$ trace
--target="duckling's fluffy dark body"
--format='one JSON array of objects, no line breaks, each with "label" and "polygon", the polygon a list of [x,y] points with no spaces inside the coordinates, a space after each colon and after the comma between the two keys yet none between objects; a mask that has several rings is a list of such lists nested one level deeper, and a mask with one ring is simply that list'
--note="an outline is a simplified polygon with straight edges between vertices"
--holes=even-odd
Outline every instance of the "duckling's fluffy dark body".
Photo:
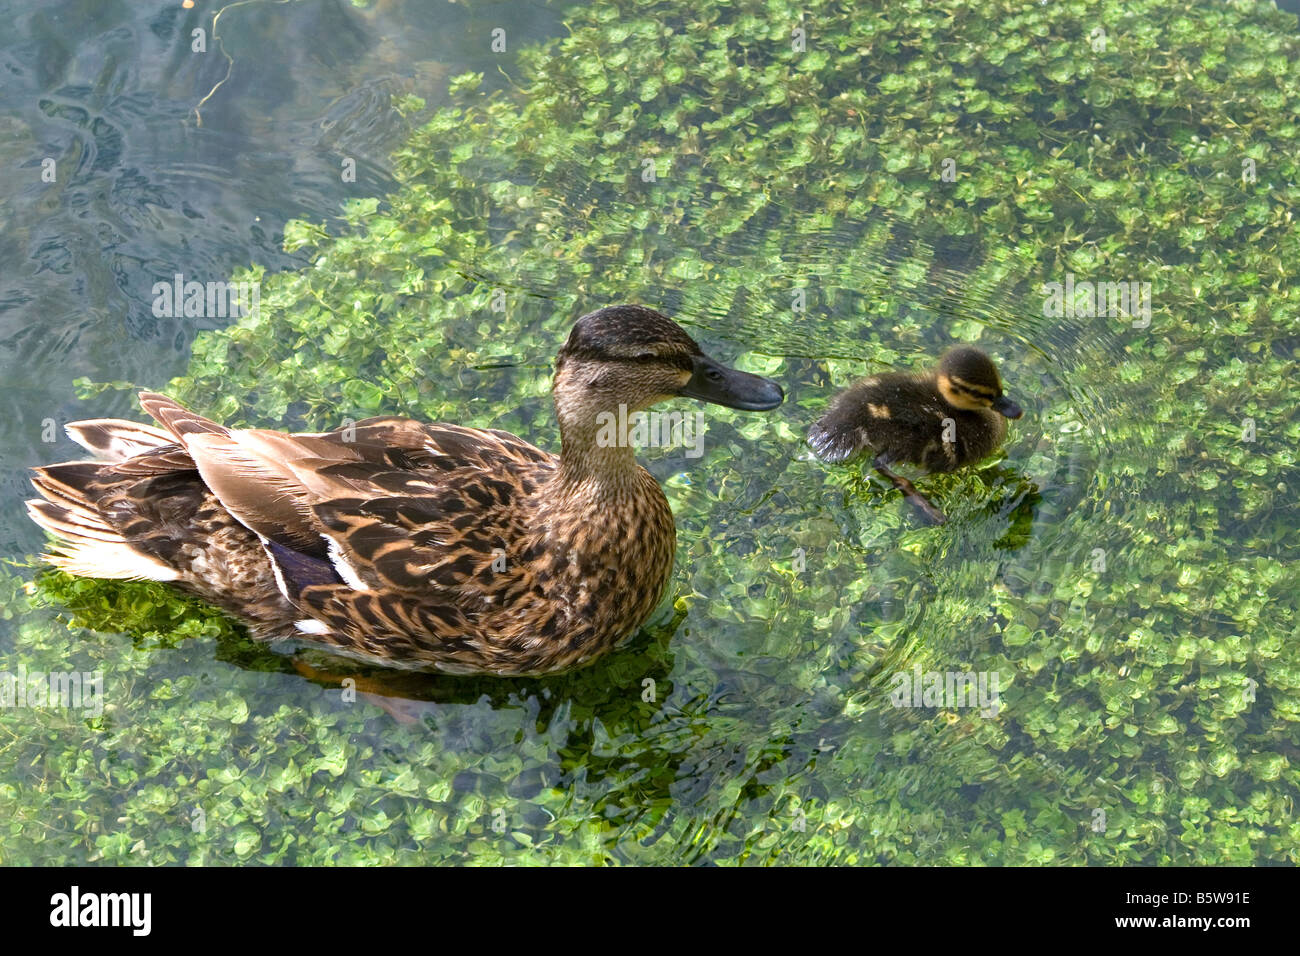
[{"label": "duckling's fluffy dark body", "polygon": [[947,403],[938,390],[935,373],[917,375],[904,373],[875,376],[856,383],[837,396],[824,416],[811,428],[809,442],[821,459],[837,463],[868,451],[884,464],[907,462],[919,465],[931,472],[949,472],[985,458],[1003,443],[1006,433],[1005,417],[991,410],[967,411]]},{"label": "duckling's fluffy dark body", "polygon": [[936,369],[922,373],[897,373],[877,375],[858,382],[837,396],[824,416],[811,427],[808,441],[820,458],[836,463],[869,451],[879,467],[901,462],[916,463],[931,472],[949,472],[982,460],[998,448],[1006,437],[1006,418],[1020,417],[1021,408],[1005,396],[995,365],[982,351],[969,346],[960,346],[946,352]]}]

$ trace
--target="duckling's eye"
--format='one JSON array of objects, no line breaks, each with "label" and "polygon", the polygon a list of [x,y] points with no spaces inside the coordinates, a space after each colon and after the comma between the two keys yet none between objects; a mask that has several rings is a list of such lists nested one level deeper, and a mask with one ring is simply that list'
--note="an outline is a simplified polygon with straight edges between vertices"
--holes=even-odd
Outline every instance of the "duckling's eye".
[{"label": "duckling's eye", "polygon": [[633,356],[633,361],[647,361],[656,359],[658,357],[656,353],[652,351],[642,351]]}]

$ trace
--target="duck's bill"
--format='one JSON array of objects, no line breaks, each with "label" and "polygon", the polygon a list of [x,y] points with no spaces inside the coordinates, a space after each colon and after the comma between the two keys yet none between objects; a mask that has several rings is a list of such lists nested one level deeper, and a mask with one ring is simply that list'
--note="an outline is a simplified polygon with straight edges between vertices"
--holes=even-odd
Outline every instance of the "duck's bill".
[{"label": "duck's bill", "polygon": [[1023,413],[1022,408],[1016,403],[1005,396],[1001,396],[991,405],[992,409],[1009,419],[1017,419],[1021,417]]},{"label": "duck's bill", "polygon": [[780,405],[784,398],[783,389],[775,382],[766,378],[725,366],[701,354],[693,359],[694,369],[692,376],[678,394],[740,410],[760,411],[769,410]]}]

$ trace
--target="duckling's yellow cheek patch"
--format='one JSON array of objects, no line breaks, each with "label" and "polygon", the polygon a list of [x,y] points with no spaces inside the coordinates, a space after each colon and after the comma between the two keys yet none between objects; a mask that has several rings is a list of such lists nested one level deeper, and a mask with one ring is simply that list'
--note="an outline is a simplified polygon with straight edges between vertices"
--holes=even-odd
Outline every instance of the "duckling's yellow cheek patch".
[{"label": "duckling's yellow cheek patch", "polygon": [[937,381],[938,390],[945,402],[956,408],[970,410],[979,407],[979,403],[969,396],[962,393],[956,384],[956,380],[945,376],[940,376]]},{"label": "duckling's yellow cheek patch", "polygon": [[872,404],[868,403],[868,410],[872,417],[876,418],[887,419],[891,417],[891,411],[887,405],[879,404]]}]

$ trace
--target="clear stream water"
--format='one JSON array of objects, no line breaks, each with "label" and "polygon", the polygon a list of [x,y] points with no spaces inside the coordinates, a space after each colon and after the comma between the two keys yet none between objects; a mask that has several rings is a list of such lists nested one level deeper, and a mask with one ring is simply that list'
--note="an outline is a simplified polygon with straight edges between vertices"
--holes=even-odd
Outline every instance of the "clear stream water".
[{"label": "clear stream water", "polygon": [[[899,820],[817,819],[828,843],[804,859],[834,860],[864,841],[885,861],[904,845],[921,860],[944,858],[929,841],[959,841],[963,813],[987,792],[1070,791],[1106,769],[1014,742],[997,752],[975,731],[959,741],[920,734],[908,748],[888,749],[904,730],[879,689],[885,673],[978,659],[986,637],[963,626],[992,592],[1051,588],[1100,555],[1115,569],[1152,560],[1150,546],[1195,531],[1184,513],[1121,486],[1127,460],[1173,458],[1162,431],[1110,427],[1145,415],[1150,391],[1132,387],[1134,362],[1151,378],[1167,374],[1157,359],[1132,355],[1133,325],[1045,314],[1029,260],[923,236],[888,220],[809,227],[806,210],[781,206],[709,248],[715,263],[769,254],[749,302],[722,287],[681,278],[649,303],[683,319],[712,352],[778,371],[788,399],[775,424],[740,420],[718,432],[744,460],[721,497],[709,489],[709,465],[668,449],[642,456],[671,493],[679,527],[678,609],[663,607],[627,659],[554,683],[433,682],[408,688],[414,701],[339,722],[340,704],[265,651],[242,657],[201,638],[136,653],[108,752],[84,773],[90,817],[55,813],[43,838],[0,839],[0,861],[422,861],[521,858],[564,818],[573,844],[625,861],[692,862],[731,857],[761,816],[802,819],[792,806],[848,806],[863,792],[898,811]],[[155,318],[150,288],[175,273],[216,281],[253,262],[273,271],[303,269],[310,260],[280,248],[286,220],[337,223],[343,201],[396,189],[388,156],[410,132],[389,98],[414,93],[436,107],[451,75],[483,70],[489,86],[506,86],[501,56],[468,42],[507,18],[513,47],[564,32],[556,10],[535,4],[257,3],[230,9],[221,20],[221,51],[200,58],[176,52],[180,4],[0,2],[0,169],[0,424],[0,552],[19,561],[42,550],[43,536],[22,514],[30,465],[75,457],[68,441],[46,442],[46,420],[138,415],[129,389],[78,399],[75,378],[158,387],[186,371],[194,338],[221,320]],[[943,485],[943,500],[961,531],[928,537],[898,498],[843,471],[831,479],[801,446],[802,429],[845,374],[914,365],[964,336],[990,347],[1026,416],[1013,425],[1005,461]],[[709,552],[731,553],[738,565],[801,546],[815,563],[824,551],[843,601],[817,609],[818,630],[791,634],[780,623],[811,594],[755,574],[715,579]],[[555,320],[541,305],[526,344],[487,342],[455,388],[477,404],[546,376]],[[245,774],[262,781],[257,814],[210,808],[213,823],[238,816],[228,835],[195,849],[184,790],[205,775],[232,794]],[[0,741],[0,796],[14,800],[76,774]],[[546,203],[619,205],[577,158],[552,181]],[[341,779],[331,825],[288,842],[276,830],[302,826],[312,773]],[[57,608],[0,622],[0,668],[52,663],[24,649],[16,628],[25,620],[62,635]],[[152,756],[163,721],[151,708],[181,699],[180,720],[197,742],[161,766]],[[90,667],[130,642],[125,635],[75,629],[69,666]],[[907,288],[906,307],[874,318],[893,338],[852,330],[835,316],[873,312],[880,288]],[[809,314],[774,311],[760,297],[812,277],[826,294]],[[653,659],[664,702],[657,717],[630,717],[642,677],[626,660]],[[510,277],[540,304],[567,293],[541,272]],[[711,614],[704,596],[735,593],[768,615]],[[1071,621],[1066,599],[1045,620],[1012,622],[1029,633]],[[762,847],[798,842],[805,830],[784,825]],[[1103,650],[1129,639],[1126,624],[1093,638]],[[619,251],[588,250],[593,272],[619,260]],[[339,181],[341,157],[357,159],[359,185]],[[1029,796],[1005,811],[1034,818],[1044,803]],[[59,183],[40,182],[42,156],[58,158]],[[1233,634],[1234,623],[1205,621],[1199,637]],[[513,842],[492,826],[505,806]],[[261,748],[299,754],[285,762],[266,758]],[[77,732],[42,723],[51,740]],[[1238,529],[1219,529],[1229,549]]]}]

